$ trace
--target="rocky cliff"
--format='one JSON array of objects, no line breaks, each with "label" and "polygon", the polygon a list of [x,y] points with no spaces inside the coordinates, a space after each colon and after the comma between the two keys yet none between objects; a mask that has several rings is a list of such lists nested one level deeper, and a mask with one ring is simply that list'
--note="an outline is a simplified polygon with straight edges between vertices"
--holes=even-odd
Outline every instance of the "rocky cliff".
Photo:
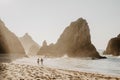
[{"label": "rocky cliff", "polygon": [[43,55],[51,57],[58,57],[62,55],[58,53],[60,51],[57,51],[56,47],[57,46],[53,44],[53,43],[49,45],[47,45],[47,41],[45,40],[44,39],[42,46],[38,52],[38,55]]},{"label": "rocky cliff", "polygon": [[4,23],[0,20],[0,54],[7,54],[11,55],[15,57],[25,56],[24,48],[22,46],[19,40],[16,36],[16,35],[6,28]]},{"label": "rocky cliff", "polygon": [[[56,44],[55,44],[51,46],[50,45],[45,47],[43,47],[40,49],[38,54],[42,54],[46,55],[46,53],[55,56],[62,56],[66,54],[70,57],[90,57],[97,58],[101,58],[101,57],[96,50],[96,49],[92,43],[91,42],[90,32],[89,27],[86,21],[87,20],[82,19],[84,18],[79,18],[79,19],[73,22],[67,27],[66,28],[61,35]],[[45,51],[45,53],[42,53],[43,52]],[[41,51],[42,49],[42,52]]]},{"label": "rocky cliff", "polygon": [[36,54],[38,51],[40,47],[32,38],[27,32],[24,36],[19,38],[19,39],[23,46],[27,55],[32,55],[30,56],[36,55]]},{"label": "rocky cliff", "polygon": [[110,41],[108,43],[106,50],[104,54],[112,55],[117,56],[119,56],[120,54],[120,33],[117,37],[110,39]]}]

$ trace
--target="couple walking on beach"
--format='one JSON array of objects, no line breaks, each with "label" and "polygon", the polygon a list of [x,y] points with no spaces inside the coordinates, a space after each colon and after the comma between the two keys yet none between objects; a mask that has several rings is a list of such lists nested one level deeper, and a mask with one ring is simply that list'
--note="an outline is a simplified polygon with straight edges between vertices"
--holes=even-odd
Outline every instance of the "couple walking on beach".
[{"label": "couple walking on beach", "polygon": [[39,66],[40,61],[42,66],[43,64],[43,58],[39,59],[38,57],[37,62]]}]

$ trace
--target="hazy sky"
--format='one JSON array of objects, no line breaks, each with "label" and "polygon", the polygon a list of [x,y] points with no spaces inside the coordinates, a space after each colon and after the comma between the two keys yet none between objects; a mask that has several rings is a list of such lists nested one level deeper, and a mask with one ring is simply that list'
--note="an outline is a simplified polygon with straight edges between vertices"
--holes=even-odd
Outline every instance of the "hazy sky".
[{"label": "hazy sky", "polygon": [[111,38],[117,36],[120,32],[120,0],[0,0],[0,17],[5,23],[8,28],[18,36],[20,37],[24,35],[27,32],[32,36],[35,41],[36,41],[41,45],[43,40],[47,40],[48,43],[54,42],[55,43],[65,28],[66,27],[73,21],[77,20],[78,18],[82,17],[87,20],[88,24],[90,28],[91,38],[92,42],[98,50],[99,49],[105,49],[108,41]]}]

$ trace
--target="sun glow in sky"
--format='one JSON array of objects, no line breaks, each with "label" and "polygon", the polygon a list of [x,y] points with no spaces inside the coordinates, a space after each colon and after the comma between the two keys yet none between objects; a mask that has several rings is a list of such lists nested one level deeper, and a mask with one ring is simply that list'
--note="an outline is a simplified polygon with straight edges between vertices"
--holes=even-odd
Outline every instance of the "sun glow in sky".
[{"label": "sun glow in sky", "polygon": [[43,40],[47,40],[48,43],[52,43],[51,42],[55,43],[63,31],[71,22],[76,20],[81,17],[82,17],[87,20],[88,24],[90,28],[91,38],[93,44],[94,44],[97,49],[105,49],[108,41],[111,38],[117,36],[120,32],[120,0],[0,0],[0,17],[5,23],[7,27],[8,28],[18,36],[20,37],[24,35],[26,32],[30,34],[35,41],[41,45]]}]

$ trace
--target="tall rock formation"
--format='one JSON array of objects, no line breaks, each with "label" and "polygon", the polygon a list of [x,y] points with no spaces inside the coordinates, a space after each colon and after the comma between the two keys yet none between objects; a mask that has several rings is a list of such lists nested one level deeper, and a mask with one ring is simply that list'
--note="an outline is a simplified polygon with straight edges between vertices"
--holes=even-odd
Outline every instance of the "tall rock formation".
[{"label": "tall rock formation", "polygon": [[0,54],[4,54],[8,55],[6,54],[14,56],[14,59],[16,57],[20,57],[25,56],[24,48],[22,46],[19,40],[14,33],[13,33],[6,28],[4,23],[0,20]]},{"label": "tall rock formation", "polygon": [[120,34],[116,37],[109,40],[111,41],[109,41],[105,52],[103,53],[106,54],[115,56],[119,56],[120,54]]},{"label": "tall rock formation", "polygon": [[[91,44],[90,32],[89,27],[86,21],[87,20],[82,19],[84,18],[79,18],[78,20],[73,22],[67,27],[66,28],[62,34],[61,35],[56,44],[52,45],[51,49],[50,46],[46,47],[45,51],[49,51],[45,53],[48,53],[51,55],[56,56],[64,56],[62,55],[66,54],[71,57],[90,57],[97,58],[101,58],[101,57],[96,50],[96,49],[92,43]],[[47,55],[44,53],[41,53],[41,49],[40,49],[38,54],[42,54]],[[44,48],[43,46],[42,48]]]},{"label": "tall rock formation", "polygon": [[33,56],[36,55],[39,50],[40,46],[34,41],[28,33],[27,32],[24,36],[19,38],[19,39],[23,46],[27,55]]},{"label": "tall rock formation", "polygon": [[56,49],[56,47],[53,43],[49,45],[47,45],[47,42],[48,41],[44,40],[42,46],[39,51],[38,54],[38,55],[42,55],[52,57],[58,57],[62,55],[60,53],[59,55]]},{"label": "tall rock formation", "polygon": [[43,47],[47,47],[47,43],[46,40],[44,40],[42,45]]}]

